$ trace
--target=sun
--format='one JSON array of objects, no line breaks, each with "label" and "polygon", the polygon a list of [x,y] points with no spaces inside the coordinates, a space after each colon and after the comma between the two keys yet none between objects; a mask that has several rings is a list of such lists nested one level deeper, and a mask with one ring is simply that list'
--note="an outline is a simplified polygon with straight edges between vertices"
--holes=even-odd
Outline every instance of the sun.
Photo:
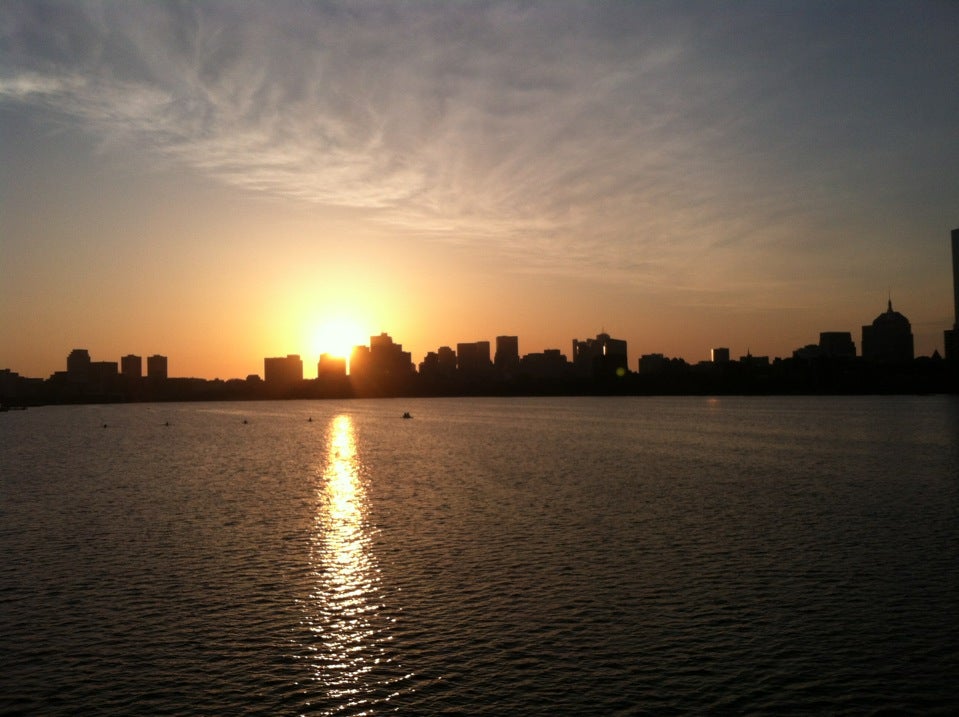
[{"label": "sun", "polygon": [[317,357],[325,353],[335,357],[348,358],[353,348],[358,345],[365,345],[369,338],[363,330],[359,323],[349,317],[334,317],[317,324],[311,333],[310,341],[312,354]]}]

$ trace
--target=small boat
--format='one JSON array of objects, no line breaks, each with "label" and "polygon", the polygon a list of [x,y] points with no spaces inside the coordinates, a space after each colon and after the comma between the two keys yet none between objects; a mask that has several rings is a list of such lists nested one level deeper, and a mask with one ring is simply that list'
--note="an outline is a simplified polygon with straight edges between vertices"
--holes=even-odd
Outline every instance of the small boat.
[{"label": "small boat", "polygon": [[412,417],[410,413],[408,412],[404,412],[402,416],[403,419],[411,419]]}]

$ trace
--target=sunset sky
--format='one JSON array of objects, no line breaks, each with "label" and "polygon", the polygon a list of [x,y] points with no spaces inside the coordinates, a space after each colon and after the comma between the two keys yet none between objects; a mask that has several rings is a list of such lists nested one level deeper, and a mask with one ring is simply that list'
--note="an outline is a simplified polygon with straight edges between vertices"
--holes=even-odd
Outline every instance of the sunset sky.
[{"label": "sunset sky", "polygon": [[518,334],[521,354],[560,347],[604,330],[628,341],[631,369],[641,354],[656,352],[699,362],[717,345],[734,354],[788,356],[826,330],[850,331],[859,349],[862,326],[886,309],[887,298],[912,321],[918,355],[942,349],[942,332],[953,324],[949,234],[959,221],[959,2],[848,2],[136,2],[58,3],[0,0],[0,367],[41,378],[63,368],[71,348],[88,348],[93,359],[116,361],[124,354],[167,354],[171,376],[240,377],[263,372],[263,357],[299,353],[311,378],[320,351],[386,331],[419,361],[438,346]]}]

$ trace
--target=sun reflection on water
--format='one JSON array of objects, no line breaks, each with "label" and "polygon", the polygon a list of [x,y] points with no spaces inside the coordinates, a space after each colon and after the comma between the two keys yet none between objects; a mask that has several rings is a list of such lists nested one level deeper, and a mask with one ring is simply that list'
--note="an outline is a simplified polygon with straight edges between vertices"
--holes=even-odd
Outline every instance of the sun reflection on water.
[{"label": "sun reflection on water", "polygon": [[383,628],[385,618],[378,614],[381,606],[377,601],[378,571],[372,553],[366,494],[361,476],[353,424],[349,415],[339,415],[332,420],[327,432],[328,451],[317,488],[317,506],[311,542],[311,560],[313,587],[309,602],[308,626],[312,636],[310,648],[314,679],[335,711],[348,706],[366,706],[390,697],[389,690],[382,692],[388,680],[377,680],[372,673],[381,663],[388,662],[383,644],[389,639]]}]

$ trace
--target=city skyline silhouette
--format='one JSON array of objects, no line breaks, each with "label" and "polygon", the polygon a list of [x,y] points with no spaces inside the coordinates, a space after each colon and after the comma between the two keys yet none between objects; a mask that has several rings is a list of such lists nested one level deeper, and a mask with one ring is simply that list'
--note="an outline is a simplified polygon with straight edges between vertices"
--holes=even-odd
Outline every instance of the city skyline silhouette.
[{"label": "city skyline silhouette", "polygon": [[429,351],[417,365],[411,353],[386,332],[370,337],[368,344],[354,346],[347,357],[325,353],[318,357],[315,379],[305,376],[303,356],[296,354],[263,358],[263,373],[212,381],[194,377],[170,377],[168,356],[150,355],[143,371],[143,357],[129,353],[116,362],[93,360],[88,349],[74,348],[66,358],[66,368],[45,380],[21,376],[7,369],[0,370],[0,402],[5,407],[59,403],[189,400],[343,398],[412,396],[622,394],[642,395],[732,393],[759,394],[939,393],[959,390],[959,228],[951,234],[956,304],[955,324],[943,333],[945,353],[916,357],[911,322],[887,300],[887,309],[861,328],[860,350],[849,331],[820,331],[818,342],[797,347],[788,358],[753,355],[749,349],[736,360],[728,347],[712,347],[709,359],[691,364],[680,358],[657,353],[640,354],[631,370],[628,342],[601,331],[595,338],[572,339],[569,357],[558,348],[520,354],[520,336],[498,335],[494,341],[459,342]]}]

